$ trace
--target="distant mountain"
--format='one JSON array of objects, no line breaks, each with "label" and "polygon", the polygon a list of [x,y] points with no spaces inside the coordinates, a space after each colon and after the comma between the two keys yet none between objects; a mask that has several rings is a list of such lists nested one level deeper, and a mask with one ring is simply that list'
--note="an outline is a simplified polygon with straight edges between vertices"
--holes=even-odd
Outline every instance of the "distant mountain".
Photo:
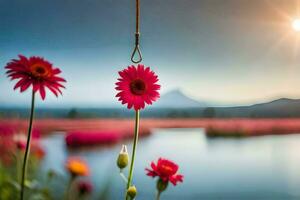
[{"label": "distant mountain", "polygon": [[[287,118],[300,117],[300,99],[293,99],[283,98],[264,103],[255,104],[247,106],[218,106],[215,103],[198,101],[189,97],[179,90],[174,90],[162,95],[159,101],[155,102],[153,106],[148,106],[142,113],[142,117],[173,118],[202,118],[200,117],[209,118]],[[97,108],[80,108],[76,107],[72,108],[37,108],[36,113],[36,118],[101,118],[132,117],[134,114],[132,110],[125,109],[123,105],[119,107],[107,108],[103,107]],[[29,112],[29,108],[4,107],[0,107],[0,118],[28,117]]]},{"label": "distant mountain", "polygon": [[214,108],[216,117],[252,117],[256,118],[269,117],[273,118],[286,117],[300,117],[300,99],[294,99],[283,98],[275,100],[269,102],[256,104],[249,106],[232,107]]},{"label": "distant mountain", "polygon": [[279,108],[277,109],[284,108],[288,108],[292,107],[295,108],[299,108],[300,110],[300,99],[295,99],[283,98],[279,98],[281,99],[274,100],[270,102],[257,104],[255,104],[251,107],[261,107],[266,109],[266,108],[270,109]]},{"label": "distant mountain", "polygon": [[254,113],[258,114],[258,116],[262,115],[264,112],[264,116],[272,116],[283,117],[281,116],[288,117],[293,117],[295,116],[300,117],[300,99],[294,99],[282,98],[266,103],[258,104],[251,106],[252,109]]},{"label": "distant mountain", "polygon": [[160,99],[156,102],[154,103],[153,107],[158,108],[181,108],[179,109],[186,108],[205,107],[206,107],[209,105],[205,102],[198,101],[196,100],[191,98],[184,94],[181,90],[177,89],[168,92],[162,95]]}]

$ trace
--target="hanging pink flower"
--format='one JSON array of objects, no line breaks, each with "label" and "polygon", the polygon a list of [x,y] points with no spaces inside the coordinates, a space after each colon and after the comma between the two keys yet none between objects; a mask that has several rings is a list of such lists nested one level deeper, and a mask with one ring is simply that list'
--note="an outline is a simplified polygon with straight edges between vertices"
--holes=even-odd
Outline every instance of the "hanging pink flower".
[{"label": "hanging pink flower", "polygon": [[19,59],[14,59],[6,65],[7,73],[8,77],[12,80],[18,79],[19,80],[14,87],[14,89],[20,88],[20,91],[23,92],[28,89],[32,84],[34,93],[35,92],[39,91],[42,99],[44,100],[46,96],[45,88],[48,88],[54,95],[58,96],[58,93],[62,94],[60,88],[66,88],[60,83],[66,80],[58,76],[61,72],[61,70],[53,67],[51,63],[40,57],[35,56],[28,58],[22,55],[19,55]]},{"label": "hanging pink flower", "polygon": [[160,89],[160,85],[157,84],[158,80],[158,76],[148,67],[141,64],[137,66],[132,65],[125,69],[119,72],[120,77],[116,85],[116,89],[120,92],[115,96],[119,98],[117,99],[123,103],[121,104],[127,104],[127,108],[131,110],[132,106],[135,110],[145,109],[145,103],[150,105],[160,97],[158,90]]}]

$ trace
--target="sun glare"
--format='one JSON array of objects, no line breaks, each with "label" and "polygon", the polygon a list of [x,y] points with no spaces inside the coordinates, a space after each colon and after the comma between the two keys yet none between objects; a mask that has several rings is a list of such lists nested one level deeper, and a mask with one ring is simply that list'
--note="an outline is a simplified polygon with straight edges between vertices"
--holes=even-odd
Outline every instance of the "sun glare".
[{"label": "sun glare", "polygon": [[295,31],[300,32],[300,18],[298,19],[294,19],[292,23],[292,26]]}]

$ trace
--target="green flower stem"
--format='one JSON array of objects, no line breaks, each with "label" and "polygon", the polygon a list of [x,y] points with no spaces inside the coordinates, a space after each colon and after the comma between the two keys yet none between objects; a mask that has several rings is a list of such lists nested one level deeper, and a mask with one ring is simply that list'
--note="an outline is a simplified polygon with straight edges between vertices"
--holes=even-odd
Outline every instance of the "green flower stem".
[{"label": "green flower stem", "polygon": [[20,198],[22,200],[24,199],[24,195],[25,183],[26,174],[28,158],[30,151],[30,144],[31,140],[32,128],[34,113],[35,97],[35,93],[36,92],[32,91],[32,97],[31,106],[30,117],[28,130],[27,141],[25,152],[22,169],[21,187]]},{"label": "green flower stem", "polygon": [[20,150],[18,150],[16,154],[16,178],[17,182],[20,182],[21,180],[21,169],[22,171],[21,166],[22,160],[21,162],[22,158],[22,151]]},{"label": "green flower stem", "polygon": [[71,175],[68,185],[66,189],[65,198],[65,200],[70,200],[74,199],[72,198],[72,194],[73,190],[72,192],[74,182],[76,178],[76,177],[75,175]]},{"label": "green flower stem", "polygon": [[79,195],[78,198],[75,199],[82,200],[88,200],[89,199],[88,195]]},{"label": "green flower stem", "polygon": [[162,192],[158,191],[156,196],[156,200],[160,200],[160,197],[161,193]]},{"label": "green flower stem", "polygon": [[125,199],[127,200],[130,199],[128,195],[127,196],[127,191],[130,186],[131,186],[132,182],[134,166],[136,150],[137,145],[138,141],[139,127],[140,110],[136,110],[135,115],[135,127],[134,140],[132,152],[130,168],[129,173],[127,184]]}]

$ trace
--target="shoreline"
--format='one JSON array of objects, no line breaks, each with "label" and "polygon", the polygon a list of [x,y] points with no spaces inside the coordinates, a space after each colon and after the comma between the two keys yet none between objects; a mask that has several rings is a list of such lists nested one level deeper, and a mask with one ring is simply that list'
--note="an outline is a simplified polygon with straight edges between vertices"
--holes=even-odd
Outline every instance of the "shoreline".
[{"label": "shoreline", "polygon": [[[300,133],[300,118],[294,118],[272,119],[268,118],[264,119],[234,118],[226,119],[196,118],[166,118],[162,119],[156,118],[143,118],[141,121],[140,134],[145,135],[150,134],[152,129],[159,128],[204,128],[207,135],[215,137],[220,136],[230,136],[234,137],[245,136],[252,136],[276,134],[285,134]],[[105,132],[110,131],[116,131],[124,137],[131,137],[133,134],[133,130],[134,126],[133,119],[123,118],[112,118],[106,119],[102,118],[100,119],[36,119],[34,122],[34,129],[38,129],[44,135],[53,132],[90,131],[101,131]],[[20,130],[26,130],[28,121],[25,119],[0,119],[0,126],[5,126],[14,127]]]}]

